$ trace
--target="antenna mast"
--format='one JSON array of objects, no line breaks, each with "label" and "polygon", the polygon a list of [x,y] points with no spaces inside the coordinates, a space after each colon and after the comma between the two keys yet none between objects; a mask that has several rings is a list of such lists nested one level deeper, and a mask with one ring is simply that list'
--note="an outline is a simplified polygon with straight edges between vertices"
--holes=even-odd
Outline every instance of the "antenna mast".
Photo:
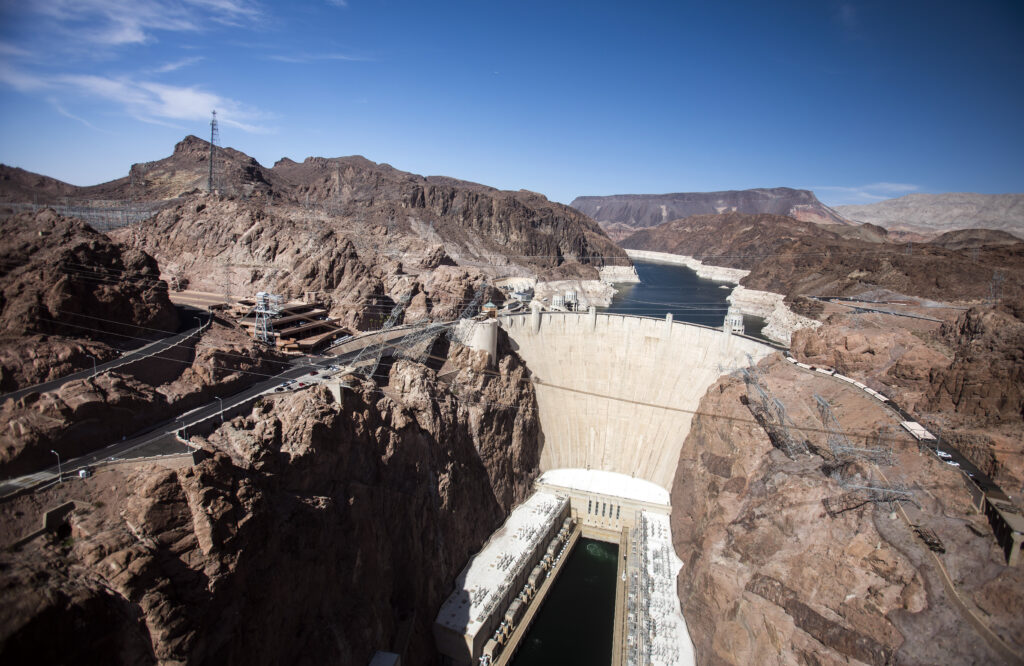
[{"label": "antenna mast", "polygon": [[216,111],[212,110],[212,117],[210,125],[211,129],[210,142],[209,167],[208,186],[208,192],[213,194],[214,188],[214,171],[215,147],[219,140],[219,133],[216,115]]}]

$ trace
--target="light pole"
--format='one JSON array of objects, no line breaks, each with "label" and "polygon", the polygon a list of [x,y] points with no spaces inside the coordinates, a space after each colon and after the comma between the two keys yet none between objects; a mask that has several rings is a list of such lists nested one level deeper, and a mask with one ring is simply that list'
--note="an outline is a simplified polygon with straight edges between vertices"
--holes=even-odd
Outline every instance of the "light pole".
[{"label": "light pole", "polygon": [[220,397],[216,396],[214,397],[219,401],[220,405],[220,418],[222,424],[224,421],[223,405],[223,401]]},{"label": "light pole", "polygon": [[96,362],[96,358],[93,356],[89,355],[89,358],[92,359],[93,367],[93,372],[92,376],[93,380],[96,376],[97,372]]},{"label": "light pole", "polygon": [[59,454],[54,449],[50,451],[57,457],[58,465],[58,471],[59,481],[61,484],[63,480],[62,473],[61,459]]},{"label": "light pole", "polygon": [[182,438],[187,440],[187,434],[186,430],[185,421],[184,419],[179,419],[179,423],[181,423],[181,428]]}]

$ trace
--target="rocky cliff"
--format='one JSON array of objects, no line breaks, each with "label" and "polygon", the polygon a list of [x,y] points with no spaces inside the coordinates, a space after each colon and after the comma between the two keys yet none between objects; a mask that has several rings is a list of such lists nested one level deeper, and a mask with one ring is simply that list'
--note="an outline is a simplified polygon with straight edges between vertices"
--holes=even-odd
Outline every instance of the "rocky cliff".
[{"label": "rocky cliff", "polygon": [[[440,176],[420,177],[358,156],[335,158],[310,157],[299,163],[285,158],[268,169],[244,153],[228,148],[217,148],[214,153],[214,191],[223,197],[245,201],[259,209],[273,208],[272,219],[304,219],[390,254],[393,261],[397,243],[406,257],[412,254],[425,259],[439,246],[456,263],[484,268],[499,267],[499,273],[540,273],[546,277],[581,277],[595,280],[602,265],[631,266],[629,260],[591,219],[570,207],[548,201],[544,196],[529,191],[503,191],[482,185]],[[166,207],[181,204],[172,214],[186,215],[198,195],[208,191],[210,160],[209,142],[190,135],[176,145],[171,157],[133,165],[125,178],[90,187],[77,187],[9,167],[0,168],[0,201],[73,200],[78,203],[129,202]]]},{"label": "rocky cliff", "polygon": [[4,525],[16,524],[31,502],[76,498],[76,507],[60,537],[37,539],[19,550],[1,553],[0,582],[6,601],[0,613],[0,649],[4,660],[93,663],[222,663],[367,664],[376,649],[399,651],[405,664],[435,663],[431,624],[459,569],[528,489],[539,460],[536,406],[520,360],[506,350],[493,376],[479,372],[486,362],[470,351],[455,351],[448,371],[466,375],[471,395],[455,395],[424,365],[396,362],[384,391],[370,384],[344,389],[339,403],[323,388],[267,400],[246,417],[235,418],[199,444],[213,456],[194,467],[173,471],[152,467],[102,470],[92,479],[52,490],[53,497],[3,505]]},{"label": "rocky cliff", "polygon": [[818,200],[811,191],[786,188],[760,188],[760,189],[645,195],[584,196],[575,198],[571,206],[592,217],[617,241],[640,229],[657,226],[670,221],[697,215],[708,215],[736,212],[747,214],[768,214],[790,216],[796,219],[827,224],[847,224],[846,220]]},{"label": "rocky cliff", "polygon": [[855,315],[832,315],[820,329],[799,331],[792,339],[792,353],[804,362],[838,368],[841,373],[860,379],[884,391],[950,442],[1012,495],[1024,484],[1024,340],[1024,324],[1019,306],[977,307],[948,317],[944,323],[921,322],[914,328],[899,328],[880,320],[864,322]]},{"label": "rocky cliff", "polygon": [[102,360],[115,354],[106,344],[178,330],[178,315],[168,299],[166,284],[160,280],[158,266],[150,255],[114,242],[79,221],[56,215],[51,209],[35,213],[23,213],[0,221],[0,334],[4,342],[4,363],[0,371],[0,387],[7,390],[46,379],[56,372],[88,366],[90,352]]},{"label": "rocky cliff", "polygon": [[16,401],[7,399],[0,407],[0,476],[5,477],[29,473],[49,464],[55,449],[65,460],[87,453],[135,434],[146,427],[209,402],[216,395],[231,395],[285,368],[284,358],[271,349],[258,345],[243,331],[215,323],[194,345],[183,344],[148,360],[89,378],[68,382],[56,390],[43,393],[30,393]]},{"label": "rocky cliff", "polygon": [[872,204],[836,206],[835,210],[847,218],[861,222],[868,222],[893,230],[919,233],[931,236],[951,230],[977,228],[983,228],[1003,231],[1024,239],[1024,194],[1000,194],[947,193],[943,194],[913,194]]},{"label": "rocky cliff", "polygon": [[[844,495],[823,459],[815,454],[788,459],[751,417],[742,380],[729,378],[711,389],[703,400],[682,451],[672,491],[672,528],[676,552],[685,563],[679,578],[679,594],[699,663],[731,664],[956,663],[1002,663],[1005,657],[977,635],[942,585],[939,565],[955,572],[959,594],[1011,650],[1020,650],[1023,571],[1000,566],[1000,554],[991,537],[983,538],[966,529],[968,523],[983,534],[988,533],[982,517],[969,515],[969,497],[957,473],[933,457],[921,458],[912,443],[897,444],[898,474],[914,488],[920,508],[904,504],[907,513],[892,518],[886,506],[856,501],[829,515],[825,500]],[[800,429],[798,437],[810,436],[813,446],[825,447],[824,437],[799,407],[810,391],[836,395],[835,380],[805,376],[779,359],[763,366],[765,384],[785,403]],[[835,404],[844,427],[870,433],[889,426],[886,411],[851,392]],[[907,518],[934,530],[946,542],[947,554],[934,556],[915,535]],[[867,466],[843,472],[877,478],[880,472]],[[991,603],[994,591],[1002,601]]]}]

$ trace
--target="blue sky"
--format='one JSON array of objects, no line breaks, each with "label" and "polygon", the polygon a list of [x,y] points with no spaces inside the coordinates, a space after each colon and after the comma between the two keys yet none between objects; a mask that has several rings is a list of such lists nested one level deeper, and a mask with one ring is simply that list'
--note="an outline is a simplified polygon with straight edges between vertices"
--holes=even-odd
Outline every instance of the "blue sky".
[{"label": "blue sky", "polygon": [[185,134],[207,135],[210,109],[219,111],[222,144],[239,149],[270,167],[280,157],[361,155],[414,173],[448,175],[508,189],[529,188],[566,203],[579,195],[696,191],[782,186],[813,189],[826,204],[864,203],[914,192],[970,191],[991,193],[1024,192],[1024,2],[829,2],[541,2],[338,0],[280,3],[249,0],[49,0],[33,2],[0,0],[0,161],[85,186],[125,175],[131,163],[164,158]]}]

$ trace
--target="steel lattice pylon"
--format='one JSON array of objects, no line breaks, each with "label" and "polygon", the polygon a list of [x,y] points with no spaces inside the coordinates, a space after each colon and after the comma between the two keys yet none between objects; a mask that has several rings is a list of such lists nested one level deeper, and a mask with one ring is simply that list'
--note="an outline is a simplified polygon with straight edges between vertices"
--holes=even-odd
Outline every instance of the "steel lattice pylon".
[{"label": "steel lattice pylon", "polygon": [[819,395],[813,394],[818,406],[819,416],[827,431],[827,441],[829,449],[837,460],[863,459],[880,464],[891,465],[892,459],[892,448],[880,448],[858,447],[853,444],[844,433],[827,400]]},{"label": "steel lattice pylon", "polygon": [[463,308],[458,318],[452,321],[423,323],[421,329],[405,337],[394,355],[413,361],[422,363],[428,356],[436,339],[447,329],[450,335],[456,322],[473,317],[479,309],[482,297],[487,287],[487,283],[485,279],[476,289],[473,297],[467,306]]},{"label": "steel lattice pylon", "polygon": [[760,376],[756,369],[751,358],[751,367],[741,369],[748,391],[748,404],[755,416],[759,420],[773,442],[791,458],[796,458],[798,454],[808,453],[807,448],[803,441],[799,440],[793,436],[792,431],[795,426],[789,418],[784,405],[779,399],[771,396],[767,389],[760,384]]},{"label": "steel lattice pylon", "polygon": [[272,320],[280,312],[282,300],[281,295],[264,292],[258,292],[256,298],[256,304],[254,310],[256,316],[255,329],[254,333],[256,338],[261,341],[268,344],[272,342],[274,338]]},{"label": "steel lattice pylon", "polygon": [[[365,359],[373,356],[373,360],[369,367],[369,371],[362,374],[371,380],[376,372],[383,354],[383,349],[387,341],[381,340],[377,345],[369,345],[361,349],[351,364],[351,367],[355,368]],[[391,329],[402,315],[412,296],[411,292],[399,299],[394,306],[379,332],[382,334]]]}]

